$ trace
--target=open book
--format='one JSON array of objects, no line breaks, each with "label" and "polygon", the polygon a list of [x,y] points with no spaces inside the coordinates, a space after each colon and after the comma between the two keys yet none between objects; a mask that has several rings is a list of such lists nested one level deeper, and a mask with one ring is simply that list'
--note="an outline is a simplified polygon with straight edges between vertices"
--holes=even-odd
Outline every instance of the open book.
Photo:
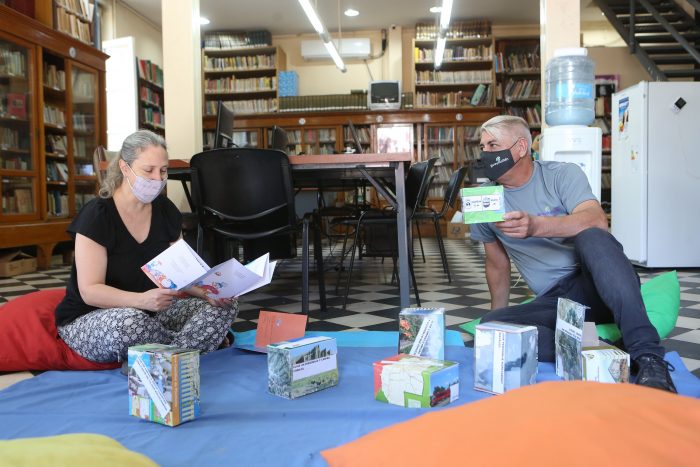
[{"label": "open book", "polygon": [[244,266],[234,258],[210,268],[204,261],[184,240],[180,239],[141,268],[149,277],[152,281],[162,288],[181,290],[194,286],[204,289],[208,295],[214,298],[230,298],[237,297],[270,283],[277,262],[269,262],[269,252]]}]

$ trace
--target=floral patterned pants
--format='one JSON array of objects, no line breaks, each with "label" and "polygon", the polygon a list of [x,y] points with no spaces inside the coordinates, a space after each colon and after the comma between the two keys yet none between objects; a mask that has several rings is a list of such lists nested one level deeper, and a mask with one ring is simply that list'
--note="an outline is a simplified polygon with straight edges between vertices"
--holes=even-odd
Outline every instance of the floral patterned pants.
[{"label": "floral patterned pants", "polygon": [[69,347],[86,359],[99,362],[127,361],[129,347],[149,343],[167,344],[187,348],[197,349],[205,353],[216,350],[223,340],[228,330],[238,314],[238,302],[234,301],[225,307],[215,307],[200,298],[175,299],[168,309],[154,314],[133,308],[115,308],[95,310],[58,329],[59,334]]}]

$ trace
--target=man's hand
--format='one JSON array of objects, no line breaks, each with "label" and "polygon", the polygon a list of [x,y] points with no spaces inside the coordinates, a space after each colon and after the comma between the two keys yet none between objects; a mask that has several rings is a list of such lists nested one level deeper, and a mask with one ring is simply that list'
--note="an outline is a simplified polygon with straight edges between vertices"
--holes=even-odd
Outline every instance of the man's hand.
[{"label": "man's hand", "polygon": [[504,221],[495,223],[495,226],[501,230],[506,236],[517,238],[526,238],[532,236],[535,228],[536,216],[530,216],[527,212],[519,211],[512,211],[504,214]]}]

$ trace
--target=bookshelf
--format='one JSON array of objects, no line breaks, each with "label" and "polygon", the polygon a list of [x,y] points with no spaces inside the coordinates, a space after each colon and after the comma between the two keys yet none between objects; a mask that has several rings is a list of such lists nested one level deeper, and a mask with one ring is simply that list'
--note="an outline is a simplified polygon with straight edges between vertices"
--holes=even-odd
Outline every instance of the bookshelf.
[{"label": "bookshelf", "polygon": [[539,37],[526,37],[522,38],[512,38],[496,40],[496,54],[494,58],[494,64],[497,78],[496,101],[498,106],[503,108],[505,113],[522,117],[527,121],[532,131],[533,138],[540,133],[543,115],[541,109],[541,80],[539,46],[540,41]]},{"label": "bookshelf", "polygon": [[165,137],[163,74],[163,70],[156,64],[148,60],[136,58],[138,94],[138,126],[155,132]]},{"label": "bookshelf", "polygon": [[619,75],[596,75],[595,80],[596,91],[595,110],[595,119],[593,125],[601,128],[602,132],[602,150],[601,173],[601,204],[606,212],[610,213],[611,205],[611,124],[612,94],[616,92],[619,86]]},{"label": "bookshelf", "polygon": [[437,32],[434,24],[417,24],[415,38],[413,42],[413,74],[414,108],[438,108],[490,107],[494,105],[494,87],[495,79],[492,59],[494,47],[490,23],[486,20],[452,22],[448,36],[443,61],[439,69],[435,68],[434,52]]},{"label": "bookshelf", "polygon": [[93,45],[92,30],[92,24],[93,12],[95,5],[88,0],[53,0],[54,8],[54,21],[55,29],[76,39],[84,43]]},{"label": "bookshelf", "polygon": [[69,37],[33,19],[0,4],[0,194],[2,205],[0,212],[0,235],[3,239],[3,249],[36,245],[39,267],[48,267],[54,246],[59,242],[71,240],[65,231],[72,217],[96,193],[96,179],[92,158],[95,146],[106,143],[105,107],[105,63],[107,56],[100,51],[78,40]]}]

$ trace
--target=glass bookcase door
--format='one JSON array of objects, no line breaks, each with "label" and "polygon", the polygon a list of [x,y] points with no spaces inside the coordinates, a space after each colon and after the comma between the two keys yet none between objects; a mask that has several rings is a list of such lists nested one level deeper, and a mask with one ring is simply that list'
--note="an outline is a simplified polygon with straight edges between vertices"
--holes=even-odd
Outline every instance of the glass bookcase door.
[{"label": "glass bookcase door", "polygon": [[447,183],[454,169],[457,156],[455,149],[455,127],[451,126],[438,126],[426,125],[426,159],[438,157],[434,170],[434,177],[431,184],[428,196],[430,198],[442,198]]},{"label": "glass bookcase door", "polygon": [[2,199],[2,209],[0,213],[0,219],[15,220],[20,216],[26,218],[37,218],[39,210],[37,204],[38,177],[33,134],[36,130],[36,119],[32,111],[34,107],[33,79],[34,57],[35,49],[31,46],[0,36],[0,187]]},{"label": "glass bookcase door", "polygon": [[302,138],[301,147],[301,152],[314,155],[323,154],[332,154],[336,153],[336,128],[306,128],[301,133]]},{"label": "glass bookcase door", "polygon": [[258,130],[234,130],[233,135],[233,144],[237,147],[243,148],[248,147],[253,147],[255,148],[260,147],[258,140]]},{"label": "glass bookcase door", "polygon": [[71,71],[71,87],[72,143],[72,165],[73,183],[71,190],[73,197],[72,209],[79,210],[87,201],[95,196],[96,188],[96,176],[93,161],[93,152],[98,144],[97,111],[97,87],[98,77],[94,71],[81,68],[74,65]]},{"label": "glass bookcase door", "polygon": [[[462,154],[463,164],[469,168],[468,173],[468,179],[465,179],[465,184],[473,183],[477,183],[477,178],[484,175],[474,171],[477,164],[480,160],[480,147],[479,149],[480,139],[479,126],[465,126],[460,128],[459,142],[460,140],[460,153]],[[486,180],[481,180],[481,182]]]}]

